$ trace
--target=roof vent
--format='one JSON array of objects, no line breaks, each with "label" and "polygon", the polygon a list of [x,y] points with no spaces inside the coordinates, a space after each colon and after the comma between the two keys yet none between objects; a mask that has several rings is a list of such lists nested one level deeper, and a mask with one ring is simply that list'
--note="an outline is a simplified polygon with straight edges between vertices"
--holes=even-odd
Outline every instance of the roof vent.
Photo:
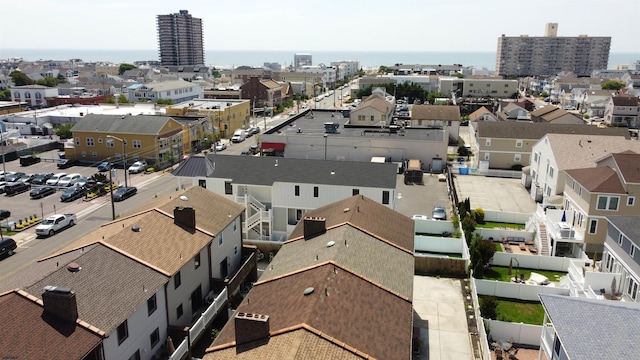
[{"label": "roof vent", "polygon": [[335,241],[329,241],[326,245],[327,247],[331,247],[335,245]]},{"label": "roof vent", "polygon": [[309,287],[305,289],[303,293],[306,296],[311,294],[315,291],[314,287]]},{"label": "roof vent", "polygon": [[131,229],[133,232],[140,232],[140,228],[137,226],[132,226]]},{"label": "roof vent", "polygon": [[80,271],[81,267],[77,263],[73,262],[67,265],[67,270],[70,272],[75,273]]},{"label": "roof vent", "polygon": [[181,195],[180,198],[180,200],[184,201],[188,201],[188,197],[184,195]]},{"label": "roof vent", "polygon": [[344,208],[343,211],[345,213],[350,211],[350,208]]}]

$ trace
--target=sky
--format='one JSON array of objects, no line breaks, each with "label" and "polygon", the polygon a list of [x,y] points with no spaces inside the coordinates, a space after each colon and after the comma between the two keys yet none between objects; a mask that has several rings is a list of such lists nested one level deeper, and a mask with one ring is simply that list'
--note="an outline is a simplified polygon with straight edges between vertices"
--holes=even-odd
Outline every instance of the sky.
[{"label": "sky", "polygon": [[640,0],[571,0],[519,2],[503,0],[458,0],[452,1],[408,0],[326,0],[322,1],[264,0],[207,1],[203,0],[114,0],[98,1],[76,0],[31,0],[27,1],[7,1],[2,5],[4,34],[0,39],[0,47],[7,49],[99,49],[139,50],[157,49],[156,15],[176,13],[187,9],[192,16],[203,19],[205,50],[358,51],[391,51],[496,52],[497,37],[522,35],[543,36],[546,23],[558,23],[558,36],[612,36],[611,53],[640,53],[637,25],[629,22],[625,14],[639,14]]}]

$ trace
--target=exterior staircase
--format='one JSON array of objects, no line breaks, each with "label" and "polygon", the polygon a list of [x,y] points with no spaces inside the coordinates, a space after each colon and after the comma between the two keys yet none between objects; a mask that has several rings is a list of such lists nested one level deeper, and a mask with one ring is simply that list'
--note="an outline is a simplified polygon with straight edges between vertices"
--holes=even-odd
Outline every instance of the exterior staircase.
[{"label": "exterior staircase", "polygon": [[541,255],[550,256],[549,242],[547,237],[547,233],[545,224],[541,222],[541,223],[538,224],[538,235],[540,239],[542,248],[541,251]]}]

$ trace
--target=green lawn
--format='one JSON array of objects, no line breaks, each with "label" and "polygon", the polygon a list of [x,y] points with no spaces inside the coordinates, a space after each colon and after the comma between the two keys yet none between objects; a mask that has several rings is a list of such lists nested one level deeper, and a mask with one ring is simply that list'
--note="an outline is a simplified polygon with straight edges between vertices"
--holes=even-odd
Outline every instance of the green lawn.
[{"label": "green lawn", "polygon": [[490,268],[485,270],[483,279],[488,280],[495,280],[507,282],[510,282],[511,278],[516,276],[516,271],[520,278],[520,274],[524,274],[525,279],[529,278],[531,271],[545,276],[552,282],[557,282],[563,276],[568,274],[564,272],[560,272],[545,270],[541,270],[521,268],[517,268],[514,263],[514,265],[512,268],[512,275],[508,274],[509,267],[493,266]]},{"label": "green lawn", "polygon": [[525,224],[508,223],[496,222],[490,222],[488,221],[483,224],[478,224],[477,223],[476,228],[490,228],[488,229],[497,228],[504,228],[513,229],[524,230],[525,228]]},{"label": "green lawn", "polygon": [[[542,325],[544,318],[544,310],[542,305],[538,302],[530,302],[501,298],[497,298],[497,306],[496,310],[497,316],[497,320],[509,322],[530,324],[533,325]],[[479,298],[483,298],[483,295],[479,295]]]}]

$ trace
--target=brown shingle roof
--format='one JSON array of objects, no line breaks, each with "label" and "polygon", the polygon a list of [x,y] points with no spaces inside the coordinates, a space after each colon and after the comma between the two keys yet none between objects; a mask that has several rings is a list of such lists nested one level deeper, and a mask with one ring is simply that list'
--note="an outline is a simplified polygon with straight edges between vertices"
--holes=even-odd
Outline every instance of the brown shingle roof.
[{"label": "brown shingle roof", "polygon": [[376,110],[385,114],[386,115],[391,113],[393,106],[387,101],[382,97],[375,94],[363,101],[351,112],[354,112],[370,107]]},{"label": "brown shingle roof", "polygon": [[614,106],[638,106],[639,99],[635,97],[626,95],[622,96],[613,96],[612,99]]},{"label": "brown shingle roof", "polygon": [[640,154],[634,153],[628,150],[628,152],[612,154],[611,155],[616,163],[620,171],[620,175],[625,183],[640,183]]},{"label": "brown shingle roof", "polygon": [[[244,210],[242,206],[217,194],[197,186],[192,186],[181,194],[176,194],[156,202],[156,207],[103,225],[99,228],[70,245],[66,249],[73,249],[99,241],[103,241],[161,270],[166,274],[171,275],[178,271],[208,244],[212,241],[214,237],[239,216]],[[174,224],[173,213],[174,208],[183,206],[194,207],[196,220],[196,232]],[[130,229],[133,225],[140,228],[140,232],[134,232]],[[181,200],[180,196],[186,196],[188,200]]]},{"label": "brown shingle roof", "polygon": [[250,360],[258,358],[262,360],[295,360],[318,359],[330,359],[353,360],[370,358],[365,355],[346,346],[342,343],[338,344],[326,335],[306,325],[302,325],[271,334],[268,342],[262,346],[259,341],[236,346],[217,347],[208,349],[202,360],[224,360],[229,359],[240,360],[245,359]]},{"label": "brown shingle roof", "polygon": [[485,107],[483,106],[481,107],[472,113],[470,114],[469,119],[473,121],[474,120],[487,113],[491,113],[492,112]]},{"label": "brown shingle roof", "polygon": [[107,246],[100,244],[87,251],[73,261],[79,265],[81,270],[77,272],[71,272],[66,269],[66,264],[62,264],[58,270],[25,289],[30,293],[41,299],[44,287],[49,285],[70,288],[76,295],[78,310],[78,318],[98,328],[108,334],[128,318],[131,314],[168,281],[169,277]]},{"label": "brown shingle roof", "polygon": [[7,359],[82,359],[102,343],[102,336],[77,322],[73,323],[61,320],[49,313],[45,313],[41,301],[23,291],[13,291],[0,295],[0,309],[3,313],[0,317],[0,329],[2,329],[2,336],[0,336],[0,356]]},{"label": "brown shingle roof", "polygon": [[623,136],[628,139],[629,135],[627,128],[618,128],[614,127],[608,128],[601,128],[584,124],[557,124],[543,123],[513,122],[477,122],[477,136],[481,138],[500,138],[523,139],[540,139],[547,134],[575,134],[594,135]]},{"label": "brown shingle roof", "polygon": [[[385,288],[395,292],[408,299],[412,299],[414,266],[413,254],[390,245],[348,224],[332,228],[325,233],[306,240],[289,241],[284,244],[270,265],[261,276],[261,281],[281,276],[323,262],[331,260]],[[335,245],[328,247],[327,245],[330,241],[334,241]]]},{"label": "brown shingle roof", "polygon": [[[299,325],[305,324],[342,343],[377,359],[409,359],[411,354],[412,314],[411,302],[401,298],[332,263],[324,263],[312,268],[282,277],[256,283],[236,312],[269,315],[271,332]],[[235,321],[229,321],[216,339],[214,346],[235,342]],[[305,296],[302,291],[312,286],[316,291]]]},{"label": "brown shingle roof", "polygon": [[617,174],[614,170],[608,167],[595,167],[593,168],[587,168],[566,170],[566,173],[583,186],[588,191],[594,193],[618,193],[620,194],[627,193]]},{"label": "brown shingle roof", "polygon": [[[377,238],[387,242],[413,254],[414,248],[414,225],[413,220],[362,195],[356,195],[349,198],[306,212],[305,216],[325,218],[327,229],[341,224],[348,223],[352,226],[362,230]],[[294,240],[302,238],[304,234],[304,222],[300,221],[292,232],[289,239]]]},{"label": "brown shingle roof", "polygon": [[460,110],[458,106],[448,105],[413,105],[411,108],[411,120],[432,120],[455,121],[460,121]]},{"label": "brown shingle roof", "polygon": [[537,116],[539,117],[562,109],[553,105],[547,105],[543,107],[535,110],[531,112],[532,117],[533,116]]}]

